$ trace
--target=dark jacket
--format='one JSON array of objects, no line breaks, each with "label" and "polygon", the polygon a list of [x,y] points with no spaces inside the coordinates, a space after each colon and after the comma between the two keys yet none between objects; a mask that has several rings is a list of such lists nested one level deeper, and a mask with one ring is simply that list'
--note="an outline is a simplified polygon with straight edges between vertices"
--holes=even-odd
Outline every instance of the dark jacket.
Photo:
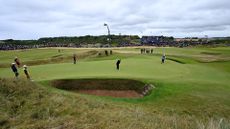
[{"label": "dark jacket", "polygon": [[119,65],[121,62],[119,59],[116,64],[117,65]]},{"label": "dark jacket", "polygon": [[11,68],[13,72],[17,72],[17,69],[15,65],[11,65]]}]

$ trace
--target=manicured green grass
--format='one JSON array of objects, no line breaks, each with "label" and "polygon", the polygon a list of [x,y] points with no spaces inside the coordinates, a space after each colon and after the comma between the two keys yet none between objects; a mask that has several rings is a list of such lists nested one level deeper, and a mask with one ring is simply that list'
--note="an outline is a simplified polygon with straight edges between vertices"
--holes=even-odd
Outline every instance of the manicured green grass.
[{"label": "manicured green grass", "polygon": [[[139,80],[145,83],[151,83],[157,87],[153,90],[151,94],[143,98],[134,99],[103,97],[97,97],[90,95],[77,94],[78,97],[92,101],[107,103],[119,106],[127,107],[131,106],[132,108],[136,107],[141,108],[142,112],[168,115],[175,114],[181,117],[185,115],[196,117],[200,120],[206,120],[210,118],[223,118],[229,120],[230,118],[230,66],[230,48],[159,48],[154,48],[154,54],[145,54],[141,55],[139,48],[126,48],[122,49],[114,49],[114,54],[109,56],[97,56],[81,59],[75,66],[71,60],[56,64],[49,64],[29,66],[29,71],[33,80],[37,83],[42,84],[44,89],[47,89],[50,93],[54,92],[61,95],[63,92],[68,96],[73,96],[73,93],[71,93],[55,89],[48,85],[47,81],[57,79],[69,79],[92,78],[123,78]],[[57,49],[47,49],[41,50],[37,49],[21,52],[22,59],[27,61],[48,58],[57,54],[58,54]],[[6,63],[10,61],[17,52],[13,51],[1,52],[0,58],[2,62]],[[14,76],[10,68],[0,68],[0,77],[12,78]],[[86,49],[73,49],[69,50],[65,49],[62,54],[70,57],[74,51],[78,52],[78,54],[90,51]],[[164,49],[166,56],[170,58],[165,64],[161,64],[161,56]],[[115,63],[117,58],[121,58],[121,68],[118,72],[115,68]],[[20,78],[25,78],[22,70],[20,67]],[[104,50],[96,50],[100,52]],[[32,54],[27,56],[28,53]]]}]

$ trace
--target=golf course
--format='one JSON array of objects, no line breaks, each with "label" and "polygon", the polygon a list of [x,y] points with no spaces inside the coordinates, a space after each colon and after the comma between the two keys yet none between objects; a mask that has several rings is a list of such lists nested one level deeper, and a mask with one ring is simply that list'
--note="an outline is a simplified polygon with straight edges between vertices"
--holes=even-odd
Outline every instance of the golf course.
[{"label": "golf course", "polygon": [[[25,129],[29,128],[38,129],[48,128],[59,129],[127,129],[230,129],[230,47],[189,47],[185,48],[163,47],[143,47],[105,48],[45,48],[20,50],[0,51],[0,128],[6,129],[10,128]],[[14,57],[18,57],[22,65],[27,65],[31,80],[26,79],[22,66],[18,68],[19,76],[17,79],[9,66],[14,62]],[[153,53],[145,53],[141,54],[140,48],[153,49]],[[121,61],[119,70],[116,69],[116,63],[119,58]],[[77,64],[73,64],[73,55],[75,52],[77,59]],[[165,63],[161,63],[163,52],[166,56]],[[104,51],[109,51],[107,56]]]}]

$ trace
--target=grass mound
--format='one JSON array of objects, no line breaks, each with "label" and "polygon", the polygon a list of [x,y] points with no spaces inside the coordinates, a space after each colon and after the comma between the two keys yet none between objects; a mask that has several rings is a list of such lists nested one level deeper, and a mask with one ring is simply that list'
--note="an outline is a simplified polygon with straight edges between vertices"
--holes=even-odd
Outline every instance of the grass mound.
[{"label": "grass mound", "polygon": [[3,127],[7,128],[11,126],[14,126],[18,121],[18,119],[24,119],[26,115],[26,117],[37,119],[38,118],[45,117],[45,115],[41,113],[40,114],[38,109],[37,111],[36,105],[40,105],[42,101],[41,100],[46,97],[48,93],[39,88],[33,83],[27,80],[15,79],[4,79],[0,78],[0,103],[1,101],[0,108],[0,128]]},{"label": "grass mound", "polygon": [[201,54],[210,55],[221,55],[221,53],[208,52],[201,52]]},{"label": "grass mound", "polygon": [[[72,60],[73,56],[72,53],[67,55],[63,54],[58,54],[60,53],[56,54],[55,52],[55,54],[49,57],[47,57],[40,59],[36,59],[36,60],[34,59],[26,61],[22,61],[22,64],[26,64],[30,66],[38,65],[49,64],[61,63],[68,62],[72,62],[73,58]],[[77,54],[77,60],[81,59],[85,59],[85,58],[97,56],[97,55],[99,51],[95,50],[88,50],[90,51],[82,52]],[[9,63],[0,63],[0,68],[6,68],[10,66],[11,62],[7,62]]]}]

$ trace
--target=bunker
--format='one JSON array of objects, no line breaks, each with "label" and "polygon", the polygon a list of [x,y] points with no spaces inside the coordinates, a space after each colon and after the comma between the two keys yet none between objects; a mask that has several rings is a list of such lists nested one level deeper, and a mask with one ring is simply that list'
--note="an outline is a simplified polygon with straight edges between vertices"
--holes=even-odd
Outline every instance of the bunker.
[{"label": "bunker", "polygon": [[86,94],[101,96],[107,96],[121,98],[139,98],[144,97],[144,96],[149,94],[151,91],[153,87],[152,85],[146,84],[140,81],[128,79],[61,79],[59,80],[55,80],[51,81],[51,85],[56,88],[69,91]]}]

